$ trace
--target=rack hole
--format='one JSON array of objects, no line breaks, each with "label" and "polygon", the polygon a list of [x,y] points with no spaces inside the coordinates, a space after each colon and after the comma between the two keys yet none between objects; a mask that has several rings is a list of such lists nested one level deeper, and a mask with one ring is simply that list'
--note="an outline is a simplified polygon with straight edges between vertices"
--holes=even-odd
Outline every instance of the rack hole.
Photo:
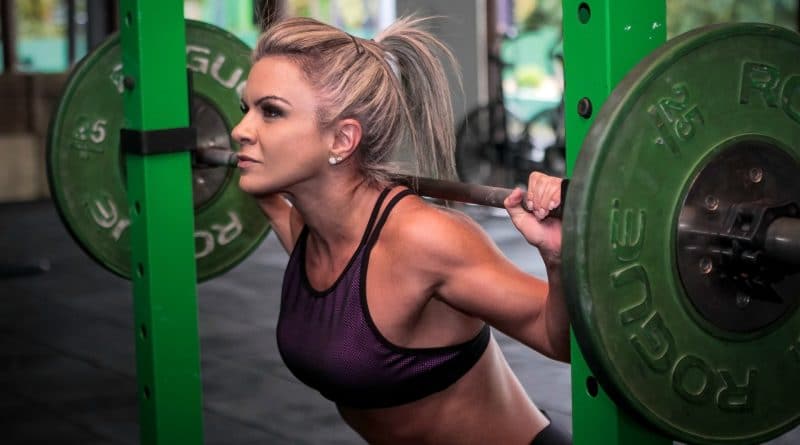
[{"label": "rack hole", "polygon": [[593,376],[589,376],[586,380],[586,386],[588,394],[592,397],[596,397],[598,395],[599,391],[599,387],[597,379]]},{"label": "rack hole", "polygon": [[588,23],[591,17],[591,8],[586,2],[582,2],[579,6],[578,11],[578,15],[579,21],[583,24]]}]

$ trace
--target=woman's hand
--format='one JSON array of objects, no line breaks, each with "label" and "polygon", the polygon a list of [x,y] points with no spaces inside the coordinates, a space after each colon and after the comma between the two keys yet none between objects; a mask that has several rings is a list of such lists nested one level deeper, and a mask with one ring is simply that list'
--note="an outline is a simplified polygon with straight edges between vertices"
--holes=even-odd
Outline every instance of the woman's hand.
[{"label": "woman's hand", "polygon": [[[549,176],[539,172],[533,172],[529,177],[528,191],[524,192],[518,187],[505,199],[504,203],[513,223],[529,243],[537,247],[540,251],[545,260],[560,260],[562,235],[561,230],[561,220],[557,218],[548,218],[550,211],[561,205],[561,186],[562,178]],[[527,201],[526,205],[533,213],[527,212],[522,206],[523,200]]]}]

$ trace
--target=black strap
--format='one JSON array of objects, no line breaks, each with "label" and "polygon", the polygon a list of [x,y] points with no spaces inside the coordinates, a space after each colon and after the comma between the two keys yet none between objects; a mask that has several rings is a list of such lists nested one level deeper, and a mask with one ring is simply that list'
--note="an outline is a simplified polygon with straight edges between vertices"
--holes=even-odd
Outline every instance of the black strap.
[{"label": "black strap", "polygon": [[177,128],[144,131],[122,128],[120,131],[120,146],[122,150],[128,153],[140,155],[151,155],[156,154],[171,153],[195,150],[197,143],[196,129],[192,127],[183,127]]},{"label": "black strap", "polygon": [[364,232],[362,239],[362,244],[366,241],[368,237],[372,230],[381,208],[385,199],[388,195],[392,188],[388,187],[381,192],[378,198],[370,216],[370,218]]},{"label": "black strap", "polygon": [[374,228],[367,243],[370,247],[375,243],[380,232],[389,214],[394,207],[400,200],[406,196],[415,194],[412,190],[408,189],[404,189],[404,190],[395,195],[389,202],[381,215],[381,216]]}]

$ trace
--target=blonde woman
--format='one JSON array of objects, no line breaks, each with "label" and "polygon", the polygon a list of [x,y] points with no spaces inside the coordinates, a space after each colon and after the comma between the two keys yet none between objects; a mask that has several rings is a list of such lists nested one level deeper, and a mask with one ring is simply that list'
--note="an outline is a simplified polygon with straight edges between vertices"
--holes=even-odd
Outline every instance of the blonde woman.
[{"label": "blonde woman", "polygon": [[[488,329],[489,324],[555,360],[569,361],[568,317],[559,284],[561,222],[544,218],[560,201],[560,179],[533,173],[527,195],[517,189],[504,201],[513,222],[527,240],[539,249],[547,267],[548,283],[522,272],[505,258],[479,226],[462,214],[427,202],[393,180],[392,153],[401,145],[413,147],[419,175],[453,177],[454,131],[449,89],[440,56],[453,58],[447,48],[421,27],[423,19],[407,18],[398,21],[372,40],[361,39],[309,18],[291,18],[275,23],[259,40],[242,101],[243,117],[231,134],[240,145],[240,188],[256,197],[290,257],[284,278],[277,336],[281,357],[297,378],[334,402],[346,423],[371,444],[494,444],[565,443],[569,440],[555,430],[527,396]],[[520,208],[524,198],[536,209],[533,216]]]}]

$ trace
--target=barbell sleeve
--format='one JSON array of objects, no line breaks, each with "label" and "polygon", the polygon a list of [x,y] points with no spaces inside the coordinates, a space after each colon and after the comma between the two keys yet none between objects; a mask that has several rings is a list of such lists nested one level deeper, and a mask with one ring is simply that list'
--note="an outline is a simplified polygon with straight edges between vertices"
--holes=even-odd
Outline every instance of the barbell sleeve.
[{"label": "barbell sleeve", "polygon": [[218,167],[222,166],[227,167],[236,167],[238,163],[238,154],[228,149],[213,147],[199,147],[194,150],[195,162],[199,164],[214,167]]},{"label": "barbell sleeve", "polygon": [[791,217],[782,217],[774,220],[767,229],[764,244],[764,251],[768,256],[793,265],[800,265],[800,219]]}]

